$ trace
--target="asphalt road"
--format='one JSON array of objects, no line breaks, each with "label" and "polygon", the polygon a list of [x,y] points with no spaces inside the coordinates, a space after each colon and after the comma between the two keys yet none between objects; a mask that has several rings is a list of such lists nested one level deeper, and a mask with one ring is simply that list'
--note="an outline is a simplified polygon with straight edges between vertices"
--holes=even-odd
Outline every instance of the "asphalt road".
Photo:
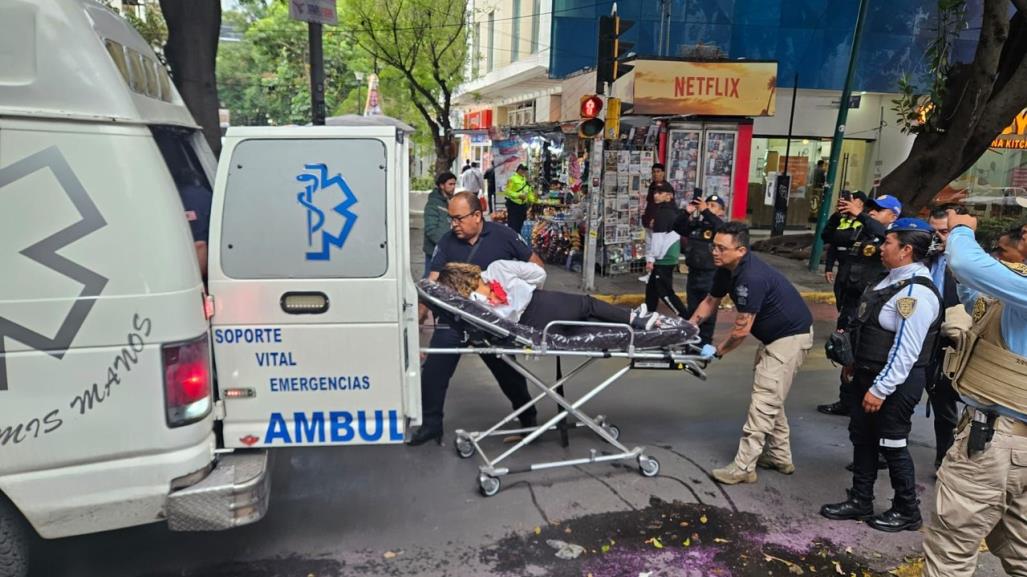
[{"label": "asphalt road", "polygon": [[[851,456],[845,419],[818,414],[814,405],[834,398],[837,372],[823,356],[822,341],[832,322],[820,319],[815,327],[821,338],[794,385],[787,404],[797,471],[793,476],[761,471],[757,484],[720,488],[707,474],[733,457],[748,402],[755,343],[751,342],[713,366],[706,382],[675,371],[634,371],[588,404],[593,413],[607,414],[627,445],[643,445],[663,464],[659,478],[643,478],[632,464],[598,464],[506,477],[501,492],[491,499],[478,496],[476,461],[457,458],[449,435],[444,446],[282,449],[276,454],[271,510],[262,523],[218,534],[176,534],[156,525],[41,544],[34,577],[237,576],[335,576],[642,575],[745,575],[832,574],[876,575],[898,566],[920,550],[920,533],[883,534],[855,522],[828,522],[816,513],[821,504],[843,499],[851,478],[843,468]],[[448,393],[447,428],[482,429],[499,417],[507,404],[479,359],[463,359]],[[933,431],[920,406],[911,440],[924,512],[933,507]],[[552,436],[514,456],[514,464],[586,455],[589,448],[607,447],[589,434],[577,430],[564,450]],[[547,540],[584,546],[585,552],[574,560],[559,559]],[[619,365],[613,360],[600,362],[579,378],[592,383]],[[887,508],[891,493],[885,473],[878,480],[878,509]],[[986,555],[978,575],[1001,575],[994,557]],[[550,360],[529,363],[544,375],[554,372]],[[588,388],[571,384],[567,391],[572,397]],[[546,403],[542,414],[553,415],[552,403]]]}]

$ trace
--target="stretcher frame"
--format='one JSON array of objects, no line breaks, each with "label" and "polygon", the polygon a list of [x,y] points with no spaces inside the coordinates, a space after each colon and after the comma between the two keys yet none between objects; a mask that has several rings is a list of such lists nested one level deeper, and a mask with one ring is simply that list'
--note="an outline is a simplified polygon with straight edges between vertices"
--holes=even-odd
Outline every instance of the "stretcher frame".
[{"label": "stretcher frame", "polygon": [[[635,347],[635,332],[629,325],[603,322],[553,321],[545,327],[539,344],[451,305],[419,289],[422,297],[428,301],[430,307],[439,309],[491,336],[502,339],[511,339],[523,348],[505,346],[477,345],[455,348],[425,348],[421,351],[428,354],[495,355],[524,377],[539,392],[531,400],[507,415],[485,431],[456,430],[455,450],[460,457],[466,459],[477,454],[483,463],[479,468],[478,483],[481,494],[487,498],[500,492],[502,476],[557,468],[634,459],[642,476],[653,477],[659,474],[661,464],[654,458],[647,455],[645,447],[635,446],[630,448],[619,441],[620,431],[602,415],[590,416],[584,412],[583,406],[633,369],[684,370],[703,380],[709,359],[698,354],[699,336],[681,345],[682,349],[639,349]],[[588,457],[536,463],[519,466],[504,466],[503,463],[547,432],[560,428],[570,417],[574,417],[573,428],[588,428],[615,450],[611,453],[590,449]],[[626,329],[629,335],[629,344],[624,350],[594,351],[555,349],[547,345],[550,332],[559,327],[611,328]],[[563,386],[595,361],[606,358],[624,359],[628,363],[573,402],[569,402],[562,394]],[[550,384],[523,364],[517,357],[537,358],[546,357],[576,357],[586,359],[582,363]],[[502,428],[545,398],[558,404],[559,412],[538,427]],[[493,459],[480,444],[487,437],[523,435],[521,440]]]}]

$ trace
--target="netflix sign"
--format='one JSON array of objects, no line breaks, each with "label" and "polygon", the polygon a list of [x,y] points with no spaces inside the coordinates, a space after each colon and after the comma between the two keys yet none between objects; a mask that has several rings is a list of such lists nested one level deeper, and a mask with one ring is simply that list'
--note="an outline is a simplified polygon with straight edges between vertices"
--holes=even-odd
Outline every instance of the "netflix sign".
[{"label": "netflix sign", "polygon": [[777,71],[777,62],[699,62],[664,60],[637,60],[632,63],[635,69],[615,86],[615,94],[632,103],[634,114],[659,115],[773,116],[775,112]]}]

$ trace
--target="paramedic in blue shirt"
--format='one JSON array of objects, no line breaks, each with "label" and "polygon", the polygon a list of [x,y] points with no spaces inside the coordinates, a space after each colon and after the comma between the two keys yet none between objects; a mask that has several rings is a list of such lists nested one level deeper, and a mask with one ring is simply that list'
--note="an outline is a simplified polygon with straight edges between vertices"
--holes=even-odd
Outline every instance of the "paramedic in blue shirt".
[{"label": "paramedic in blue shirt", "polygon": [[689,321],[699,326],[716,311],[722,299],[729,294],[736,306],[737,314],[731,333],[716,347],[709,344],[703,347],[704,354],[718,358],[737,348],[750,333],[761,343],[757,351],[752,395],[747,418],[734,462],[725,467],[713,470],[712,475],[718,482],[726,484],[753,483],[757,480],[756,466],[790,474],[794,472],[789,437],[790,431],[784,409],[784,404],[794,378],[812,346],[812,316],[805,302],[795,288],[782,274],[765,263],[749,251],[749,229],[743,222],[732,221],[719,228],[713,239],[712,251],[714,262],[718,268],[708,295],[697,308]]},{"label": "paramedic in blue shirt", "polygon": [[938,474],[935,509],[924,535],[925,577],[971,577],[975,572],[982,538],[991,553],[999,558],[1007,575],[1027,575],[1027,389],[1023,386],[1027,379],[1027,264],[1001,261],[989,257],[975,240],[976,218],[950,211],[948,222],[950,231],[946,248],[949,267],[959,282],[960,299],[973,318],[973,333],[979,336],[969,355],[961,357],[954,384],[967,406],[955,443],[946,455]]},{"label": "paramedic in blue shirt", "polygon": [[[448,212],[451,229],[438,240],[430,265],[429,279],[435,280],[448,262],[472,263],[484,269],[497,260],[515,260],[532,262],[540,266],[544,266],[540,258],[534,253],[517,232],[505,226],[485,221],[477,195],[464,191],[455,194],[448,202]],[[428,355],[422,366],[421,382],[423,423],[407,443],[415,446],[431,441],[441,444],[443,432],[443,412],[446,393],[461,356],[453,354]],[[480,355],[482,359],[495,377],[515,410],[531,400],[524,377],[495,355]],[[463,345],[461,335],[453,329],[437,327],[430,341],[430,348],[457,348]],[[536,411],[533,406],[519,416],[523,428],[536,426]],[[427,308],[421,304],[418,317],[422,324],[427,316]]]},{"label": "paramedic in blue shirt", "polygon": [[[822,506],[821,515],[837,520],[864,519],[872,528],[888,532],[919,529],[922,523],[916,491],[914,464],[907,446],[913,412],[924,391],[927,367],[931,362],[940,329],[941,302],[925,262],[931,252],[933,232],[925,221],[917,218],[904,218],[896,221],[889,230],[881,247],[881,259],[889,274],[862,297],[857,314],[849,329],[855,361],[854,391],[859,397],[850,408],[850,438],[853,444],[853,482],[847,501]],[[895,494],[890,509],[874,516],[873,499],[879,453],[884,455]]]}]

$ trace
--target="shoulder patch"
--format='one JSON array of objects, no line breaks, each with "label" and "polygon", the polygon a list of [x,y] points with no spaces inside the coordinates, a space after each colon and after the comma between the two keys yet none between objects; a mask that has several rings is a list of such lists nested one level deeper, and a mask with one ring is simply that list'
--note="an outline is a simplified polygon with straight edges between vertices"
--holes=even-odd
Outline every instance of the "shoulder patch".
[{"label": "shoulder patch", "polygon": [[1019,263],[1004,261],[1000,261],[1004,265],[1011,270],[1021,276],[1027,277],[1027,264],[1021,262]]},{"label": "shoulder patch", "polygon": [[986,299],[982,297],[978,297],[975,301],[972,311],[972,319],[974,323],[980,321],[986,313],[988,308],[988,303]]},{"label": "shoulder patch", "polygon": [[902,297],[896,301],[896,308],[900,316],[904,319],[910,318],[915,310],[917,302],[916,297]]},{"label": "shoulder patch", "polygon": [[749,290],[747,285],[739,285],[736,289],[737,302],[736,304],[740,306],[746,306],[749,294]]}]

